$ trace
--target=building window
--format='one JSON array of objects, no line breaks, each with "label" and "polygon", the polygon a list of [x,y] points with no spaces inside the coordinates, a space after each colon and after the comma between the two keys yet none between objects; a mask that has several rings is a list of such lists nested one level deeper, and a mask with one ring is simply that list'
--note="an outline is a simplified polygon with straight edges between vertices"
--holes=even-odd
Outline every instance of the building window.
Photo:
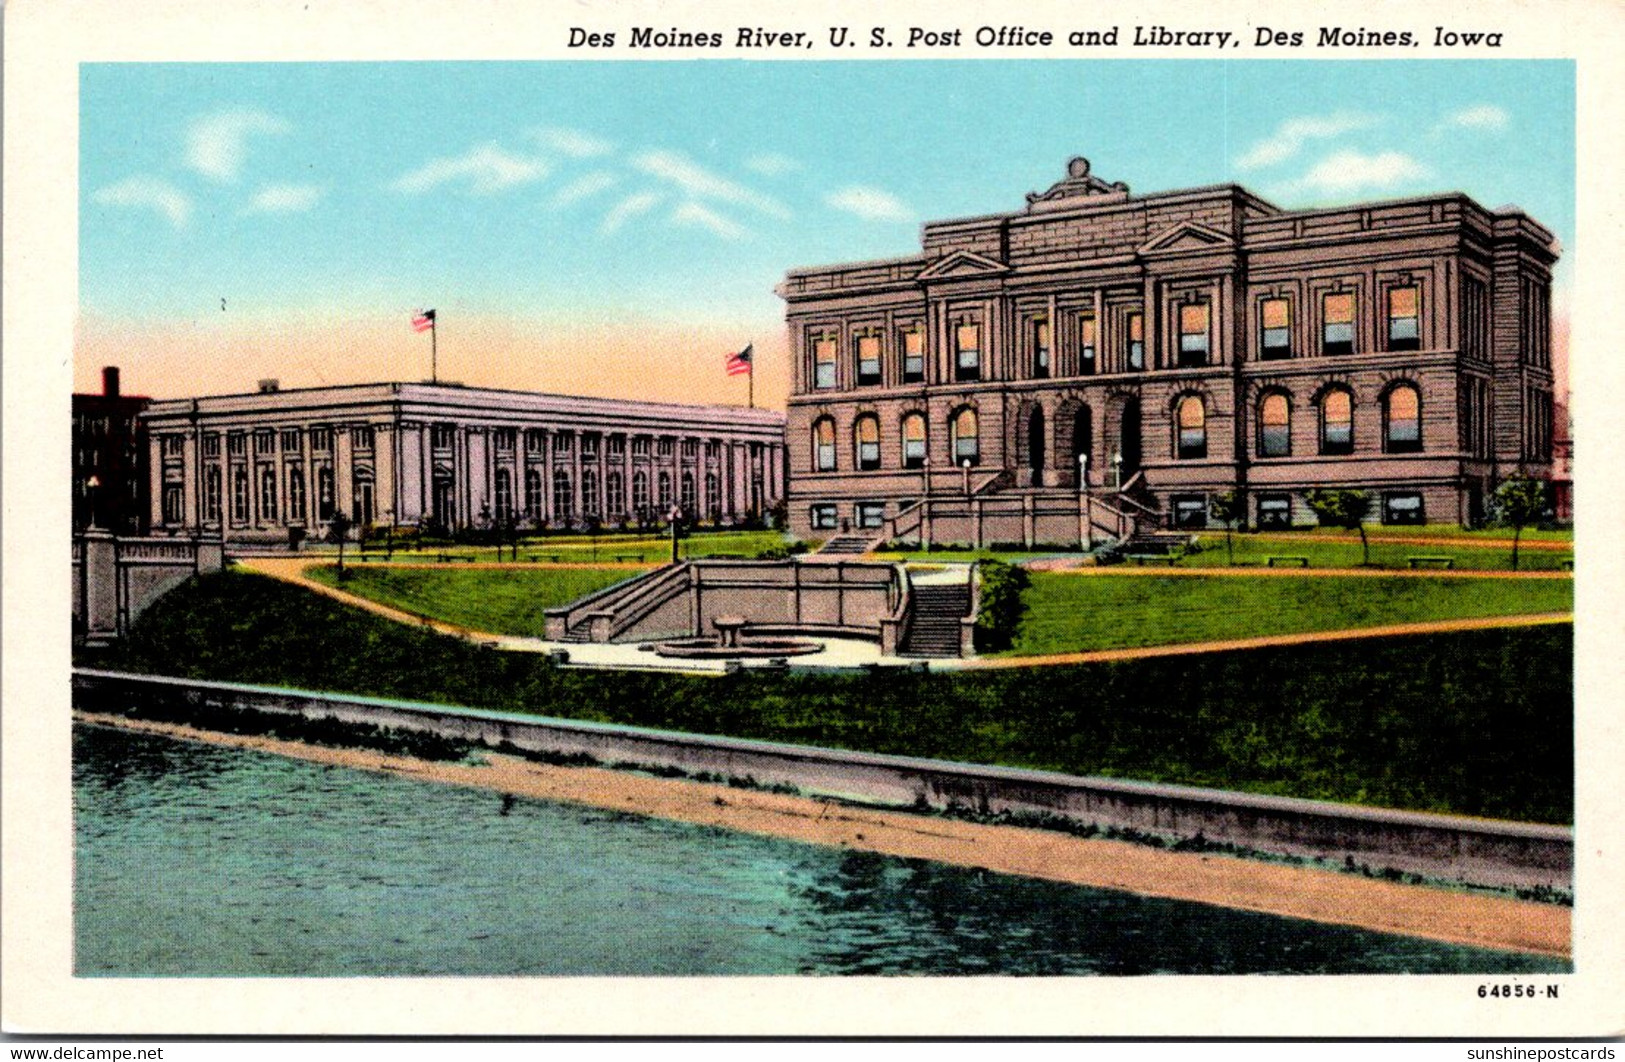
[{"label": "building window", "polygon": [[[553,443],[554,452],[560,454],[569,454],[573,448],[573,435],[566,432],[554,432]],[[663,444],[662,453],[667,455],[671,454],[670,440],[662,440]]]},{"label": "building window", "polygon": [[669,457],[673,455],[674,451],[674,440],[670,437],[659,437],[656,442],[656,455],[660,457]]},{"label": "building window", "polygon": [[1323,334],[1322,353],[1329,356],[1351,354],[1354,350],[1355,295],[1350,292],[1324,294],[1322,301]]},{"label": "building window", "polygon": [[171,525],[175,525],[183,523],[183,512],[184,494],[183,489],[179,484],[164,486],[162,500],[162,507],[163,523]]},{"label": "building window", "polygon": [[813,342],[814,365],[814,388],[819,389],[832,389],[836,387],[837,379],[837,367],[836,340],[831,337],[818,337]]},{"label": "building window", "polygon": [[162,456],[166,458],[178,458],[182,456],[184,448],[184,436],[178,435],[165,435],[161,437],[160,446]]},{"label": "building window", "polygon": [[596,434],[583,434],[582,439],[582,458],[588,460],[596,460],[599,452],[600,436]]},{"label": "building window", "polygon": [[1051,374],[1051,327],[1048,319],[1039,319],[1032,322],[1033,346],[1033,357],[1032,374],[1034,378],[1048,378]]},{"label": "building window", "polygon": [[921,413],[910,413],[902,419],[902,439],[903,467],[911,469],[923,468],[926,463],[927,450],[926,429],[926,419]]},{"label": "building window", "polygon": [[317,476],[318,510],[318,517],[321,522],[331,521],[335,511],[335,485],[334,474],[331,468],[324,467],[319,470]]},{"label": "building window", "polygon": [[233,470],[232,520],[237,523],[247,523],[250,505],[249,488],[249,482],[247,470],[239,467]]},{"label": "building window", "polygon": [[446,450],[451,449],[454,444],[456,430],[454,425],[441,423],[431,426],[431,445],[432,449]]},{"label": "building window", "polygon": [[1204,302],[1182,305],[1179,314],[1179,343],[1178,366],[1182,368],[1203,367],[1208,363],[1210,349],[1209,330],[1210,317],[1208,304]]},{"label": "building window", "polygon": [[650,438],[646,436],[640,436],[633,439],[632,448],[633,456],[648,456],[650,452]]},{"label": "building window", "polygon": [[310,430],[310,441],[311,449],[315,452],[330,452],[332,447],[330,430],[325,428],[318,428]]},{"label": "building window", "polygon": [[1259,407],[1259,427],[1258,452],[1260,457],[1282,457],[1290,455],[1290,407],[1286,395],[1272,392],[1264,397]]},{"label": "building window", "polygon": [[720,480],[717,473],[708,471],[705,476],[705,489],[708,507],[711,513],[720,513],[721,506],[720,491]]},{"label": "building window", "polygon": [[690,459],[697,458],[698,452],[699,440],[690,438],[682,441],[681,451],[684,457]]},{"label": "building window", "polygon": [[281,447],[284,452],[298,452],[301,447],[301,434],[299,428],[281,430]]},{"label": "building window", "polygon": [[494,450],[499,453],[513,453],[516,448],[516,429],[510,428],[497,428],[493,433],[493,442]]},{"label": "building window", "polygon": [[222,489],[221,473],[219,467],[210,467],[206,472],[204,481],[205,485],[204,494],[204,513],[203,517],[206,522],[218,523],[220,519],[222,496]]},{"label": "building window", "polygon": [[863,502],[856,505],[856,523],[859,528],[868,529],[880,528],[884,525],[885,517],[885,504],[880,502]]},{"label": "building window", "polygon": [[[276,433],[270,429],[263,429],[254,431],[254,449],[256,454],[268,454],[273,453],[275,449]],[[177,457],[179,452],[177,447]]]},{"label": "building window", "polygon": [[833,419],[826,417],[815,422],[812,428],[814,456],[814,470],[821,473],[836,470],[835,431]]},{"label": "building window", "polygon": [[1383,498],[1383,523],[1393,525],[1417,525],[1426,523],[1422,496],[1417,493],[1384,493]]},{"label": "building window", "polygon": [[543,480],[541,470],[537,468],[528,468],[525,473],[525,502],[526,510],[535,518],[541,519],[545,512],[545,499],[543,493]]},{"label": "building window", "polygon": [[1388,292],[1388,351],[1414,351],[1420,349],[1419,314],[1419,288],[1415,286],[1393,287]]},{"label": "building window", "polygon": [[1290,497],[1285,494],[1263,494],[1258,497],[1257,512],[1257,529],[1262,530],[1284,530],[1291,528],[1291,512]]},{"label": "building window", "polygon": [[925,379],[925,334],[917,328],[902,333],[903,355],[903,379],[904,383],[921,382]]},{"label": "building window", "polygon": [[306,518],[306,496],[304,476],[301,468],[295,467],[289,470],[287,492],[287,515],[289,520],[303,522]]},{"label": "building window", "polygon": [[872,471],[880,468],[879,420],[873,415],[863,415],[856,419],[854,430],[857,468],[862,471]]},{"label": "building window", "polygon": [[1126,353],[1128,370],[1137,371],[1144,369],[1144,347],[1143,314],[1136,312],[1128,315],[1126,319],[1127,344]]},{"label": "building window", "polygon": [[647,472],[640,469],[633,473],[633,498],[634,508],[640,515],[650,508],[650,500],[649,480]]},{"label": "building window", "polygon": [[553,511],[556,519],[562,522],[568,522],[572,517],[574,512],[571,476],[567,468],[559,467],[554,470],[552,478],[553,500]]},{"label": "building window", "polygon": [[959,381],[974,381],[980,379],[980,334],[981,330],[979,324],[969,323],[955,326],[955,379]]},{"label": "building window", "polygon": [[540,455],[545,452],[546,432],[542,429],[533,429],[525,430],[525,451],[531,455]]},{"label": "building window", "polygon": [[1178,436],[1177,443],[1177,457],[1181,459],[1201,459],[1207,456],[1205,420],[1205,408],[1202,399],[1196,396],[1186,396],[1178,402],[1176,415]]},{"label": "building window", "polygon": [[661,470],[658,475],[657,484],[657,501],[662,513],[669,511],[672,503],[672,482],[670,473],[665,470]]},{"label": "building window", "polygon": [[277,512],[277,484],[275,470],[267,468],[262,470],[260,480],[259,515],[262,521],[275,521]]},{"label": "building window", "polygon": [[497,469],[495,475],[495,516],[499,521],[508,518],[514,511],[512,475],[508,469]]},{"label": "building window", "polygon": [[352,445],[357,452],[370,452],[374,447],[374,429],[370,426],[363,426],[352,429]]},{"label": "building window", "polygon": [[815,530],[832,530],[836,528],[838,520],[836,506],[828,504],[810,506],[810,525]]},{"label": "building window", "polygon": [[1260,356],[1262,360],[1278,360],[1291,358],[1291,317],[1289,300],[1282,298],[1264,299],[1260,305],[1261,341]]},{"label": "building window", "polygon": [[219,458],[221,449],[220,434],[208,434],[203,437],[202,444],[203,457],[212,459]]},{"label": "building window", "polygon": [[1409,384],[1398,384],[1390,390],[1383,401],[1385,451],[1391,453],[1418,453],[1422,448],[1420,422],[1420,396],[1415,387]]},{"label": "building window", "polygon": [[881,363],[880,340],[878,336],[867,335],[858,337],[855,342],[856,372],[858,386],[878,385],[881,381]]},{"label": "building window", "polygon": [[625,506],[624,479],[622,472],[612,470],[606,474],[606,508],[608,513],[612,515],[620,515],[626,512]]},{"label": "building window", "polygon": [[1091,314],[1079,318],[1079,365],[1078,370],[1080,375],[1093,375],[1096,371],[1096,347],[1097,343],[1096,320]]},{"label": "building window", "polygon": [[952,449],[955,464],[962,467],[968,464],[972,466],[979,464],[979,429],[977,416],[975,410],[967,408],[958,412],[950,421]]},{"label": "building window", "polygon": [[607,447],[607,453],[610,458],[624,458],[626,447],[626,436],[618,435],[609,436]]},{"label": "building window", "polygon": [[1327,391],[1321,399],[1320,436],[1320,452],[1324,455],[1346,455],[1353,452],[1352,431],[1352,400],[1349,392],[1340,388]]},{"label": "building window", "polygon": [[694,473],[690,470],[685,469],[682,474],[680,482],[680,506],[686,514],[694,514],[697,510],[697,488]]},{"label": "building window", "polygon": [[1200,495],[1176,495],[1171,498],[1174,526],[1180,529],[1200,529],[1208,527],[1208,509],[1206,496]]},{"label": "building window", "polygon": [[596,468],[583,468],[581,475],[583,502],[582,510],[584,516],[595,517],[601,516],[599,501],[599,476]]}]

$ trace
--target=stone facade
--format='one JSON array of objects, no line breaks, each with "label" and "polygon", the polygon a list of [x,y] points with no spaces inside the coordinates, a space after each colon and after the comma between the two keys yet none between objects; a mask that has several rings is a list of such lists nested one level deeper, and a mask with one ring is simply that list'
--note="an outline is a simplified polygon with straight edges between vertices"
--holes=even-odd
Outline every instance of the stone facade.
[{"label": "stone facade", "polygon": [[[1091,176],[1086,160],[1074,159],[1065,178],[1017,212],[927,223],[920,256],[791,271],[778,290],[785,300],[793,371],[788,423],[791,529],[818,538],[845,527],[890,528],[919,501],[1035,495],[1039,505],[1078,499],[1080,468],[1101,500],[1148,507],[1162,526],[1202,526],[1216,492],[1242,491],[1252,524],[1312,523],[1302,493],[1314,486],[1364,487],[1374,494],[1372,520],[1474,523],[1496,480],[1515,471],[1546,478],[1551,469],[1550,271],[1558,252],[1552,233],[1513,208],[1490,212],[1460,193],[1312,211],[1284,211],[1236,185],[1141,195]],[[989,531],[990,539],[1022,539],[1020,528]]]},{"label": "stone facade", "polygon": [[604,527],[664,517],[676,505],[690,518],[727,524],[764,516],[784,494],[783,414],[769,410],[636,402],[433,384],[383,383],[152,402],[144,417],[150,445],[151,527],[158,534],[205,529],[233,541],[286,541],[291,527],[316,538],[339,510],[361,525],[399,527],[431,522],[453,529],[487,526],[507,513],[522,527],[583,527],[593,517]]}]

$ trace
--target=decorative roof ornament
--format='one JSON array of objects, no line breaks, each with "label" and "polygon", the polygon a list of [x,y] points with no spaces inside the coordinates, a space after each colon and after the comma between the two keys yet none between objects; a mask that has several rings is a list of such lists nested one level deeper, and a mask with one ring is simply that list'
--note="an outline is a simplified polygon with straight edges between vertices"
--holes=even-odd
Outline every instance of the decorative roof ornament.
[{"label": "decorative roof ornament", "polygon": [[1126,198],[1130,190],[1128,184],[1121,182],[1107,182],[1091,175],[1089,159],[1079,156],[1071,159],[1067,166],[1067,176],[1042,193],[1032,192],[1027,194],[1026,199],[1029,210],[1034,208],[1045,209],[1060,201],[1085,197],[1106,196]]}]

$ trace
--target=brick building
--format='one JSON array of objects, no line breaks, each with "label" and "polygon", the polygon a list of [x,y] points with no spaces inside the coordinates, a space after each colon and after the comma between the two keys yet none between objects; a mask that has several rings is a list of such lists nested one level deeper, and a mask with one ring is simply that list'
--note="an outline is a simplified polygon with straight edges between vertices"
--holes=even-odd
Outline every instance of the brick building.
[{"label": "brick building", "polygon": [[147,525],[148,504],[147,441],[140,415],[151,399],[121,393],[119,368],[103,367],[101,394],[75,393],[72,397],[72,515],[74,531],[92,526],[125,535],[143,534]]},{"label": "brick building", "polygon": [[430,520],[451,529],[485,526],[509,513],[521,527],[583,527],[591,517],[607,528],[643,517],[662,520],[675,505],[694,519],[736,523],[767,513],[784,494],[783,414],[768,410],[626,401],[432,384],[392,383],[282,390],[266,380],[260,393],[153,401],[144,417],[150,447],[151,525],[156,534],[216,529],[231,541],[286,540],[290,527],[316,537],[339,510],[361,525],[407,526]]},{"label": "brick building", "polygon": [[1496,480],[1514,471],[1549,476],[1553,433],[1549,339],[1550,271],[1558,252],[1552,233],[1513,207],[1492,211],[1457,193],[1328,209],[1285,211],[1233,184],[1142,195],[1092,176],[1086,159],[1073,159],[1064,178],[1015,212],[926,223],[920,255],[791,271],[777,291],[785,299],[793,370],[788,422],[790,525],[798,533],[822,537],[843,527],[900,536],[939,515],[938,541],[1076,541],[1083,498],[1164,526],[1204,526],[1216,492],[1243,491],[1251,522],[1263,526],[1313,522],[1302,493],[1314,486],[1359,486],[1375,494],[1372,518],[1390,522],[1475,522]]}]

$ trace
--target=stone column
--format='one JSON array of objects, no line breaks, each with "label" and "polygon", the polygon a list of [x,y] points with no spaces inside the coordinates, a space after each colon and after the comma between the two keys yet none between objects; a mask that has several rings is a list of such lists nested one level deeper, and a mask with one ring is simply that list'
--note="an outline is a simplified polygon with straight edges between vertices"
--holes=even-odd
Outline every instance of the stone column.
[{"label": "stone column", "polygon": [[[332,459],[335,512],[344,514],[347,519],[355,519],[353,487],[354,467],[354,451],[353,426],[335,426],[332,430]],[[250,450],[253,443],[250,438]]]},{"label": "stone column", "polygon": [[399,516],[396,455],[397,435],[393,423],[374,424],[374,452],[373,467],[375,522],[387,525],[393,524]]},{"label": "stone column", "polygon": [[584,496],[581,479],[582,465],[582,451],[583,437],[579,431],[574,434],[572,449],[572,478],[571,483],[573,512],[572,519],[579,522],[584,514],[584,507],[583,502]]},{"label": "stone column", "polygon": [[[163,521],[162,504],[164,486],[160,436],[154,432],[148,435],[148,447],[149,453],[147,466],[149,470],[150,483],[149,514],[149,526],[155,527],[161,526]],[[102,489],[113,489],[113,484],[106,484]]]},{"label": "stone column", "polygon": [[183,464],[182,483],[183,495],[182,518],[184,526],[190,531],[196,532],[201,529],[202,500],[200,496],[201,470],[200,462],[201,454],[197,427],[195,422],[183,438]]},{"label": "stone column", "polygon": [[557,519],[553,501],[552,481],[553,471],[553,450],[554,432],[550,429],[543,429],[542,462],[541,476],[542,514],[550,525]]},{"label": "stone column", "polygon": [[109,644],[118,634],[117,544],[112,531],[96,529],[83,532],[81,538],[83,552],[81,575],[83,581],[81,603],[86,633],[86,645],[101,646]]}]

